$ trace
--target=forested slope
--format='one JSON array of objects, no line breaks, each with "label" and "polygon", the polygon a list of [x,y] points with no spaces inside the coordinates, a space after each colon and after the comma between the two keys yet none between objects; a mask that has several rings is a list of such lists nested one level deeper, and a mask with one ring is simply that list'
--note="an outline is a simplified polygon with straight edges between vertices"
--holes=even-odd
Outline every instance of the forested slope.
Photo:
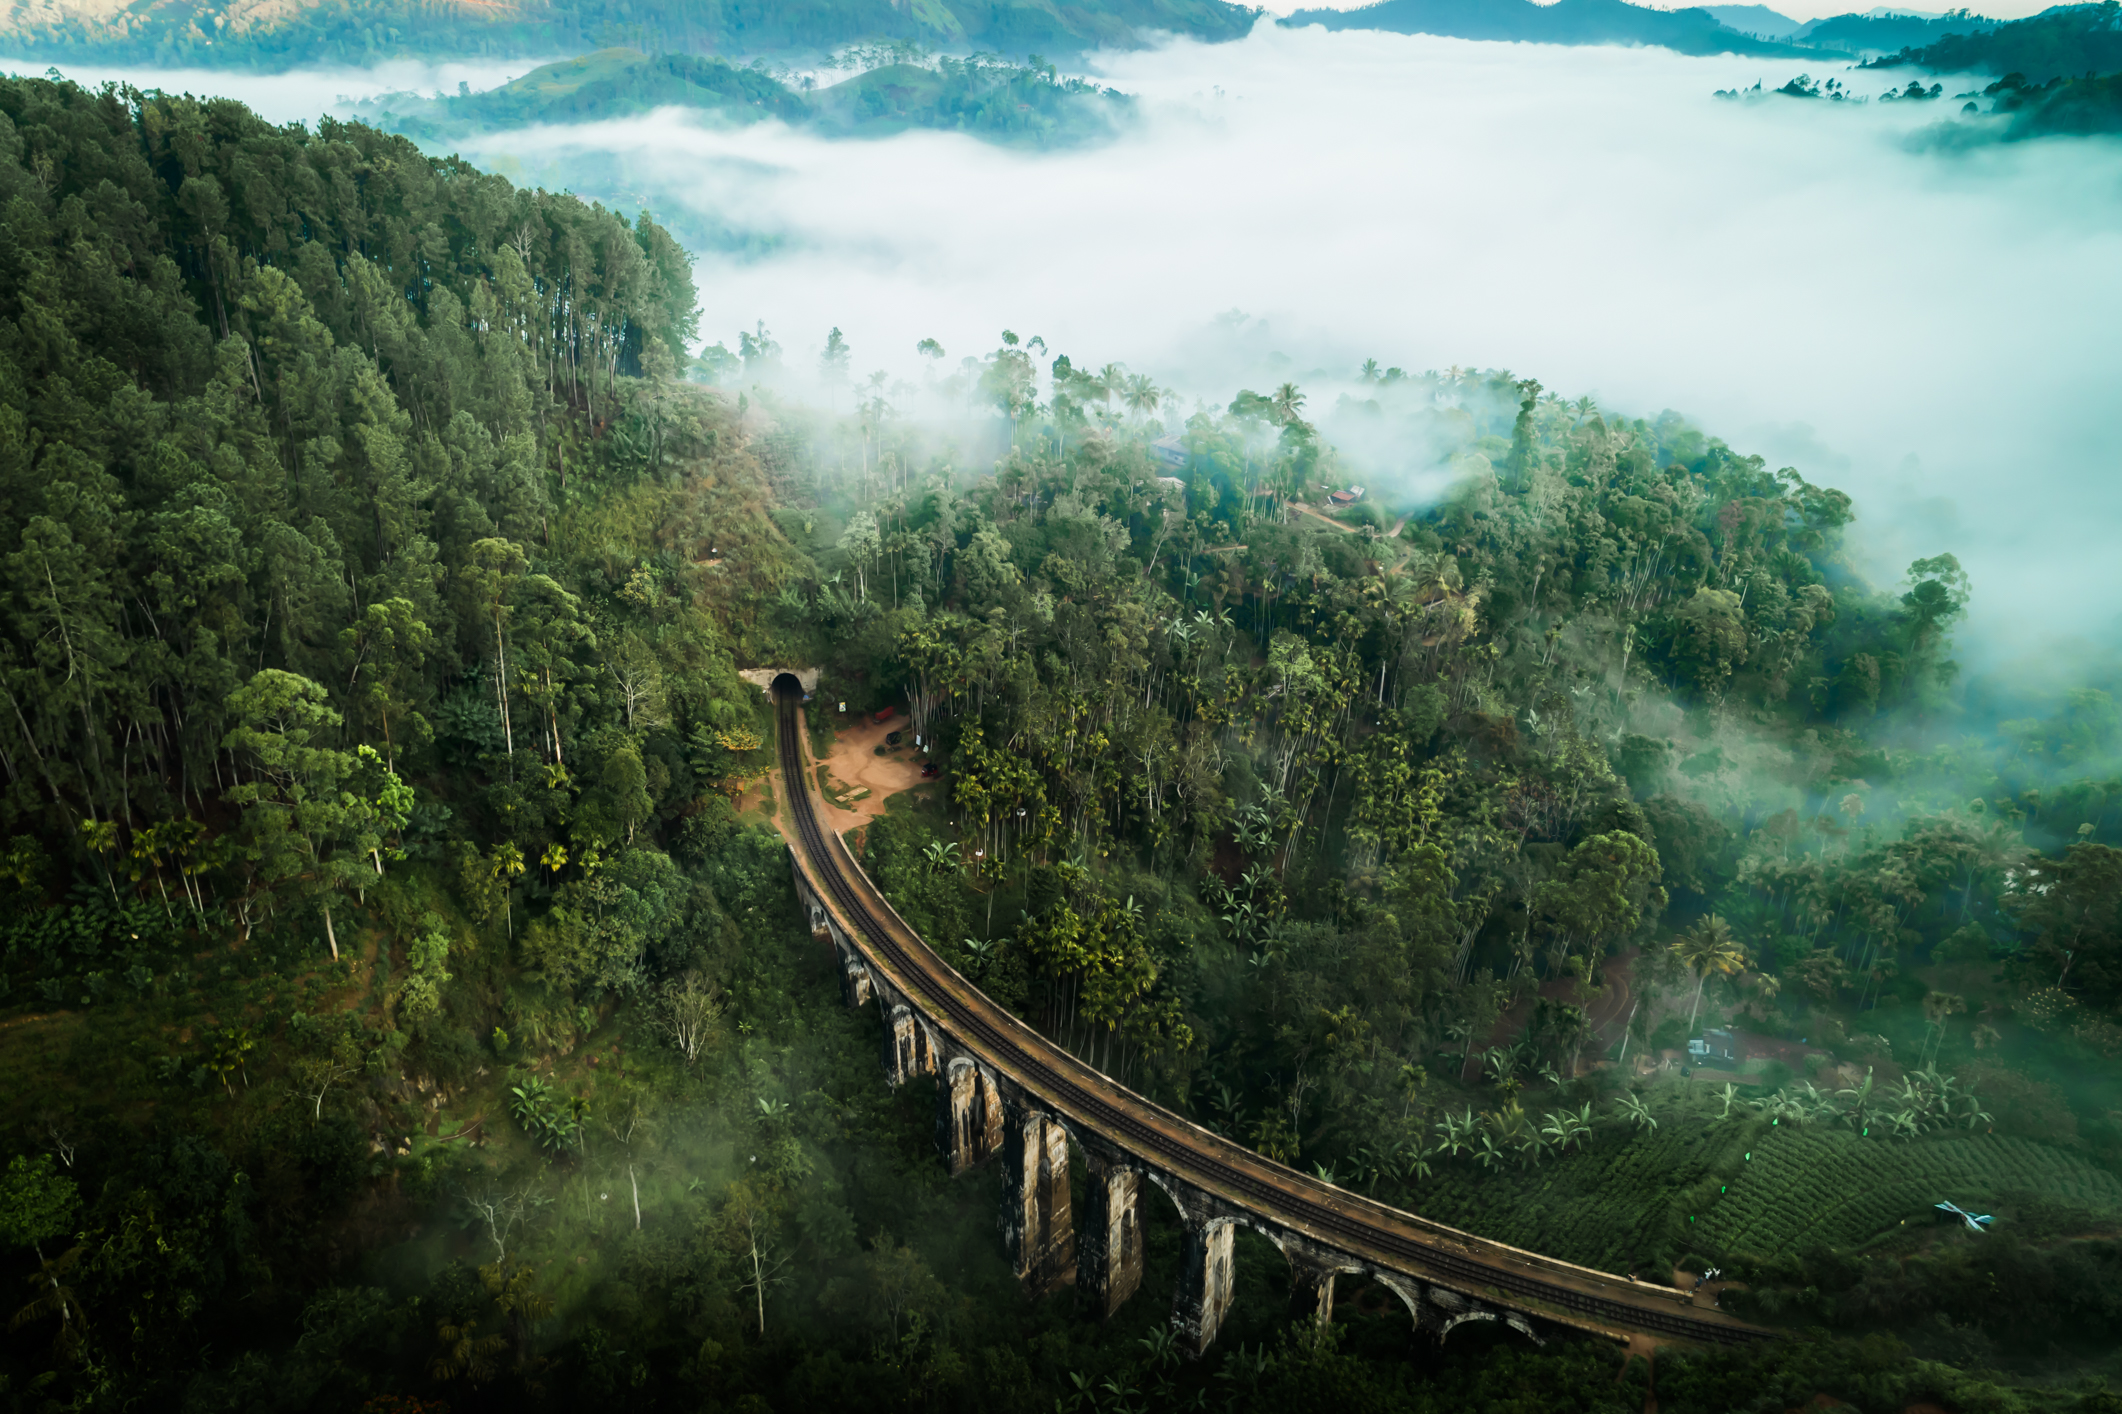
[{"label": "forested slope", "polygon": [[365,65],[396,59],[544,57],[616,46],[663,52],[733,55],[820,54],[861,41],[907,40],[954,52],[1059,53],[1143,44],[1162,32],[1214,41],[1241,37],[1259,11],[1218,0],[833,0],[788,4],[770,0],[645,0],[638,4],[596,0],[523,0],[519,3],[418,5],[401,0],[354,0],[328,5],[211,4],[146,0],[115,6],[57,2],[0,10],[0,45],[17,54],[265,70]]},{"label": "forested slope", "polygon": [[915,128],[967,133],[988,142],[1047,148],[1113,137],[1134,114],[1132,99],[1080,78],[1061,78],[1051,64],[1018,65],[991,57],[956,58],[930,55],[913,45],[850,51],[846,58],[863,66],[851,77],[802,93],[758,69],[740,68],[720,59],[668,54],[651,57],[629,49],[609,50],[542,67],[490,92],[429,99],[399,93],[364,103],[359,112],[383,126],[425,141],[440,143],[513,127],[606,120],[668,108],[688,109],[710,123],[742,125],[773,119],[839,136],[881,137]]},{"label": "forested slope", "polygon": [[1913,65],[1940,72],[1972,71],[2002,76],[2016,73],[2033,84],[2122,70],[2122,6],[2112,0],[2056,7],[2035,16],[1971,33],[1949,35],[1922,46],[1909,46],[1866,67],[1888,68]]},{"label": "forested slope", "polygon": [[[860,710],[908,709],[936,771],[865,825],[859,848],[909,920],[994,996],[1116,1075],[1247,1144],[1438,1217],[1607,1260],[1743,1269],[1763,1317],[1839,1327],[1749,1355],[1660,1358],[1660,1408],[1705,1411],[1834,1395],[1884,1407],[2100,1408],[1908,1354],[2054,1381],[2113,1350],[2119,934],[2115,703],[2092,683],[1977,720],[1959,692],[1950,635],[1973,587],[1943,552],[1877,588],[1845,556],[1850,500],[1689,426],[1566,402],[1509,373],[1364,371],[1330,408],[1289,384],[1171,421],[1148,374],[1077,364],[1016,333],[919,392],[872,380],[845,414],[802,407],[764,326],[698,360],[689,262],[657,225],[511,184],[354,123],[275,129],[236,105],[16,79],[0,85],[0,771],[5,903],[0,1259],[19,1304],[0,1353],[0,1392],[18,1409],[949,1408],[1215,1404],[1257,1409],[1641,1408],[1647,1390],[1598,1344],[1515,1350],[1505,1330],[1412,1345],[1396,1301],[1358,1285],[1325,1335],[1288,1323],[1280,1256],[1243,1238],[1237,1307],[1209,1360],[1177,1362],[1161,1302],[1181,1262],[1174,1215],[1145,1208],[1145,1290],[1108,1324],[1072,1293],[1023,1303],[994,1234],[994,1176],[943,1177],[927,1082],[883,1088],[874,1014],[851,1015],[794,908],[774,815],[764,703],[738,667],[820,665],[812,728],[827,753]],[[1674,1069],[1688,1034],[1721,1022],[1772,1046],[1724,1089]],[[1982,1238],[1924,1205],[1923,1186],[1949,1180],[1999,1220]],[[1840,1184],[1810,1219],[1791,1203],[1830,1168]],[[1391,489],[1443,471],[1456,489],[1436,503]],[[1328,512],[1322,492],[1361,476],[1372,498]]]}]

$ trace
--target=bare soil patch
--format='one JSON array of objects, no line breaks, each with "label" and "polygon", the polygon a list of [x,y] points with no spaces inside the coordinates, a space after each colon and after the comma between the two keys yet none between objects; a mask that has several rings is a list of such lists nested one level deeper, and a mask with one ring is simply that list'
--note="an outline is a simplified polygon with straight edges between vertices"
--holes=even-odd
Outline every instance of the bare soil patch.
[{"label": "bare soil patch", "polygon": [[[913,748],[911,719],[901,712],[880,725],[864,714],[850,713],[836,717],[834,742],[828,758],[812,766],[814,778],[821,764],[826,775],[821,787],[821,802],[828,826],[837,831],[851,830],[884,813],[891,796],[934,783],[923,781],[920,769],[929,757]],[[900,743],[895,747],[885,745],[888,735],[900,733]],[[878,746],[887,746],[885,755],[877,755]]]}]

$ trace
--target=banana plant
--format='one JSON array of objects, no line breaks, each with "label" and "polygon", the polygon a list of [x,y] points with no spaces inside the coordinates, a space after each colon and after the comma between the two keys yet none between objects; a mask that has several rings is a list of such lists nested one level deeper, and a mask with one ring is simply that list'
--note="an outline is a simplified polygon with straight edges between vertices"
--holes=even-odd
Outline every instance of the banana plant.
[{"label": "banana plant", "polygon": [[1873,1097],[1875,1078],[1872,1069],[1868,1067],[1863,1081],[1857,1086],[1845,1088],[1837,1092],[1836,1098],[1842,1103],[1842,1117],[1847,1124],[1863,1133],[1868,1133],[1876,1103]]},{"label": "banana plant", "polygon": [[1440,1140],[1439,1151],[1454,1157],[1473,1148],[1473,1140],[1478,1124],[1470,1105],[1462,1115],[1455,1116],[1447,1111],[1438,1121],[1435,1128]]},{"label": "banana plant", "polygon": [[1631,1094],[1620,1096],[1617,1103],[1623,1117],[1634,1123],[1639,1131],[1650,1132],[1657,1130],[1659,1122],[1641,1098]]},{"label": "banana plant", "polygon": [[1558,1151],[1579,1145],[1588,1140],[1591,1132],[1591,1105],[1587,1102],[1578,1113],[1566,1109],[1547,1113],[1541,1131]]}]

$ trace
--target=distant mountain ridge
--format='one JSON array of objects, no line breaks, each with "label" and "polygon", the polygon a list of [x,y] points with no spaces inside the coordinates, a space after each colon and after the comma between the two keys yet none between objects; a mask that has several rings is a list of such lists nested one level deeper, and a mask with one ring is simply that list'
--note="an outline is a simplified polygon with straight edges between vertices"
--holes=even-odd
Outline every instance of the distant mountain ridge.
[{"label": "distant mountain ridge", "polygon": [[1693,55],[1732,53],[1773,57],[1811,57],[1813,51],[1781,41],[1762,39],[1726,26],[1707,10],[1697,8],[1671,11],[1655,10],[1617,0],[1559,0],[1545,5],[1529,0],[1383,0],[1376,4],[1349,11],[1299,10],[1280,22],[1290,27],[1318,24],[1330,29],[1368,29],[1482,40],[1522,41],[1565,45],[1630,44],[1658,46]]},{"label": "distant mountain ridge", "polygon": [[1937,15],[1921,15],[1910,12],[1878,12],[1840,15],[1810,22],[1794,32],[1794,40],[1808,45],[1860,54],[1889,54],[1908,47],[1927,45],[1957,35],[1981,33],[1997,28],[2002,22],[1960,9]]},{"label": "distant mountain ridge", "polygon": [[864,41],[906,40],[945,50],[1069,54],[1095,47],[1138,47],[1160,32],[1216,41],[1247,34],[1260,11],[1223,0],[320,0],[0,0],[0,51],[40,60],[92,56],[103,61],[271,70],[330,65],[364,66],[395,59],[434,60],[581,53],[620,45],[650,52],[738,55],[823,53]]},{"label": "distant mountain ridge", "polygon": [[360,105],[359,117],[425,142],[444,143],[485,132],[539,125],[602,121],[673,107],[691,110],[722,124],[740,126],[771,119],[835,136],[880,137],[914,128],[959,132],[1000,145],[1048,148],[1109,139],[1135,111],[1131,97],[1080,79],[1061,78],[1051,66],[1033,67],[980,58],[883,63],[828,86],[800,92],[767,73],[711,57],[611,49],[547,65],[493,90],[454,97],[391,95]]},{"label": "distant mountain ridge", "polygon": [[1728,28],[1767,39],[1788,40],[1803,26],[1802,22],[1760,4],[1705,5],[1702,9]]}]

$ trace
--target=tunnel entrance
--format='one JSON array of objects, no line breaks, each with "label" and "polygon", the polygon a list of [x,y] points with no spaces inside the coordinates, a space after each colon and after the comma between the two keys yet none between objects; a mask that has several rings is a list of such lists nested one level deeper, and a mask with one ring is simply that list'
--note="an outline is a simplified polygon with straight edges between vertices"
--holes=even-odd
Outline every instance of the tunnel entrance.
[{"label": "tunnel entrance", "polygon": [[775,700],[793,700],[800,701],[804,695],[804,685],[795,673],[783,672],[774,677],[770,686],[770,692]]}]

